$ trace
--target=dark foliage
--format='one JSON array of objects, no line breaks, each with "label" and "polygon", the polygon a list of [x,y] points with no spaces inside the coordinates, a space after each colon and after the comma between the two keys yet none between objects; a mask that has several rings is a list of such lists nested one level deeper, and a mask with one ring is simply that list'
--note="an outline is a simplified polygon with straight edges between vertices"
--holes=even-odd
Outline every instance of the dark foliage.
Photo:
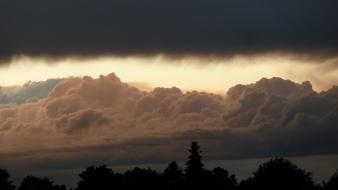
[{"label": "dark foliage", "polygon": [[192,142],[191,146],[189,150],[190,154],[186,163],[185,175],[188,181],[189,180],[194,181],[198,181],[202,179],[203,177],[204,171],[205,171],[203,167],[204,167],[203,163],[202,162],[202,157],[201,155],[202,151],[200,151],[200,148],[197,142]]},{"label": "dark foliage", "polygon": [[22,182],[18,190],[66,190],[66,188],[65,186],[53,185],[53,182],[46,178],[40,178],[32,176],[28,175],[30,176],[25,177]]},{"label": "dark foliage", "polygon": [[166,186],[165,184],[165,189],[170,189],[175,190],[182,189],[183,181],[183,172],[182,170],[175,161],[172,161],[164,171],[163,174],[164,179]]},{"label": "dark foliage", "polygon": [[207,185],[207,181],[206,179],[208,175],[208,173],[204,168],[204,166],[202,162],[202,158],[201,154],[202,152],[197,142],[192,142],[190,149],[188,150],[190,154],[186,163],[185,176],[185,188],[188,189],[204,189]]},{"label": "dark foliage", "polygon": [[[201,151],[197,142],[193,142],[189,150],[189,155],[184,172],[175,161],[171,162],[162,174],[149,168],[146,169],[137,167],[122,174],[118,173],[114,173],[112,169],[104,165],[96,167],[90,165],[86,170],[79,174],[80,180],[75,190],[134,190],[138,189],[157,190],[161,189],[168,190],[265,190],[338,190],[338,170],[330,179],[327,183],[314,185],[311,173],[299,168],[289,160],[282,158],[275,158],[261,165],[251,178],[241,181],[239,185],[234,175],[229,175],[229,172],[223,168],[217,167],[212,170],[205,169],[202,160]],[[68,190],[65,186],[54,185],[52,181],[46,178],[40,178],[28,175],[22,182],[18,190]],[[16,188],[9,179],[10,176],[6,170],[0,168],[0,190],[13,190]]]},{"label": "dark foliage", "polygon": [[210,185],[211,189],[218,190],[224,189],[223,190],[227,189],[229,190],[236,189],[237,184],[237,180],[234,174],[229,176],[229,175],[228,171],[222,168],[218,167],[214,169],[213,169],[211,177],[208,181],[209,181],[209,187]]},{"label": "dark foliage", "polygon": [[270,189],[279,190],[291,189],[304,190],[309,190],[314,189],[314,186],[311,173],[306,172],[306,171],[299,168],[294,164],[288,160],[283,158],[275,158],[259,166],[258,170],[255,172],[253,177],[248,179],[244,181],[240,184],[240,189],[246,190],[251,189],[272,190]]},{"label": "dark foliage", "polygon": [[10,176],[8,172],[6,171],[8,170],[0,169],[0,189],[3,190],[14,190],[15,188],[15,186],[14,186],[12,181],[9,180]]},{"label": "dark foliage", "polygon": [[162,187],[163,181],[159,174],[155,171],[149,168],[148,169],[144,169],[136,167],[132,170],[128,171],[124,174],[125,183],[127,189],[141,189],[154,190],[164,188]]},{"label": "dark foliage", "polygon": [[323,185],[326,187],[323,189],[328,190],[338,190],[338,169],[336,172],[330,179],[327,183],[328,184]]},{"label": "dark foliage", "polygon": [[121,187],[122,176],[118,174],[115,175],[111,168],[107,168],[104,164],[103,166],[95,167],[93,166],[89,167],[79,175],[81,179],[78,184],[77,190],[90,190],[94,189],[107,190],[113,189]]}]

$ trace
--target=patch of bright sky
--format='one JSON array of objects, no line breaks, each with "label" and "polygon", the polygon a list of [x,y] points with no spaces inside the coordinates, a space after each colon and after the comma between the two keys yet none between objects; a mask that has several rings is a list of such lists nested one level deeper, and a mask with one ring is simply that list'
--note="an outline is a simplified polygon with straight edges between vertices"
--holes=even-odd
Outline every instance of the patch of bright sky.
[{"label": "patch of bright sky", "polygon": [[195,90],[212,92],[217,93],[225,93],[227,89],[237,84],[246,84],[255,82],[263,77],[269,78],[274,77],[280,77],[298,82],[310,80],[316,90],[321,90],[326,89],[334,84],[338,84],[338,68],[328,69],[326,67],[329,63],[323,64],[305,63],[300,60],[279,56],[236,57],[219,59],[213,58],[205,58],[189,57],[178,59],[171,59],[160,56],[152,57],[105,57],[89,59],[77,59],[71,58],[54,61],[46,59],[36,59],[25,57],[14,59],[10,65],[5,67],[0,68],[0,86],[21,85],[28,81],[40,81],[52,78],[61,78],[75,76],[87,76],[96,77],[114,72],[122,81],[137,84],[145,84],[149,87],[170,87],[175,86],[185,90]]}]

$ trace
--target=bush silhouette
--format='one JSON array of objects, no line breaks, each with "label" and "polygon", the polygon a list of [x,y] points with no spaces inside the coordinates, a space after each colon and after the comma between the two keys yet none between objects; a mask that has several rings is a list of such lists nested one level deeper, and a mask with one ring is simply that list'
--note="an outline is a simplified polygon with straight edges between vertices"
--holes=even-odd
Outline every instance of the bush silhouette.
[{"label": "bush silhouette", "polygon": [[224,190],[232,190],[236,188],[237,184],[237,180],[234,175],[229,175],[228,171],[222,168],[218,167],[216,167],[212,172],[212,178],[208,180],[210,184],[211,189],[219,190],[223,189]]},{"label": "bush silhouette", "polygon": [[337,170],[333,176],[331,177],[327,183],[326,185],[325,183],[325,190],[337,190],[338,188],[338,168]]},{"label": "bush silhouette", "polygon": [[183,181],[183,174],[182,170],[175,161],[172,161],[164,171],[163,174],[164,179],[166,184],[165,185],[165,189],[183,189],[182,185]]},{"label": "bush silhouette", "polygon": [[32,176],[28,175],[30,176],[25,177],[22,182],[18,190],[66,190],[66,187],[64,186],[53,185],[53,182],[46,178],[40,178]]},{"label": "bush silhouette", "polygon": [[163,187],[163,181],[160,175],[155,171],[149,168],[148,169],[144,169],[137,167],[136,167],[132,170],[127,171],[124,175],[125,182],[127,189],[133,190],[138,189],[156,190],[164,188]]},{"label": "bush silhouette", "polygon": [[119,188],[122,186],[122,176],[118,175],[119,174],[115,175],[111,168],[107,168],[105,165],[97,167],[93,166],[89,167],[79,175],[81,179],[78,184],[77,190],[94,190],[92,189],[108,190],[112,189]]},{"label": "bush silhouette", "polygon": [[275,158],[259,166],[258,170],[255,172],[253,177],[246,180],[241,183],[240,189],[251,189],[272,190],[270,189],[279,190],[291,189],[300,190],[309,190],[314,189],[314,186],[311,173],[306,172],[306,171],[299,168],[294,164],[288,160],[283,158]]},{"label": "bush silhouette", "polygon": [[12,181],[9,180],[10,176],[6,169],[0,169],[0,189],[3,190],[14,190],[15,188],[15,186],[14,186]]}]

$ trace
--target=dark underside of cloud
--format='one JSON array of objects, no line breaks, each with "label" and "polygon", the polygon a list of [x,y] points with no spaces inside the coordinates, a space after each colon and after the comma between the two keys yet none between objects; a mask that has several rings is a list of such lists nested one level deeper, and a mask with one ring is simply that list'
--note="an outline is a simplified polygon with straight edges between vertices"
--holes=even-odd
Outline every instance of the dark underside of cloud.
[{"label": "dark underside of cloud", "polygon": [[140,0],[136,1],[130,0],[56,0],[0,0],[0,59],[5,60],[17,55],[56,57],[73,56],[123,55],[144,55],[160,53],[170,55],[187,55],[216,54],[225,55],[267,52],[274,51],[304,53],[314,52],[321,53],[337,53],[338,47],[338,2],[334,0],[321,1],[317,0],[223,0]]},{"label": "dark underside of cloud", "polygon": [[0,165],[9,165],[32,167],[53,168],[82,167],[94,163],[133,163],[145,161],[152,162],[184,158],[187,147],[192,140],[198,141],[203,145],[204,153],[207,159],[237,158],[244,158],[266,156],[282,156],[338,153],[338,88],[334,87],[324,92],[318,93],[312,90],[311,84],[307,81],[300,84],[279,78],[263,79],[253,84],[247,85],[238,85],[230,89],[225,97],[213,94],[195,91],[184,93],[179,88],[157,88],[150,92],[143,92],[122,82],[113,74],[95,79],[88,77],[63,80],[54,87],[47,97],[34,102],[30,102],[17,106],[4,106],[0,108]]}]

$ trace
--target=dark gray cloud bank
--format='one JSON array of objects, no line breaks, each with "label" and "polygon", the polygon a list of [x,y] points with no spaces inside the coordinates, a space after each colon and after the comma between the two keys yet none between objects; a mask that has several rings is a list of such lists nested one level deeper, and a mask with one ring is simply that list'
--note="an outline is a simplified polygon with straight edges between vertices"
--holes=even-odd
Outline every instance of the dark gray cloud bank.
[{"label": "dark gray cloud bank", "polygon": [[89,164],[102,163],[113,164],[166,161],[176,159],[185,159],[186,149],[192,140],[199,141],[203,146],[206,159],[240,158],[324,154],[338,154],[338,87],[333,87],[326,91],[318,93],[312,90],[311,84],[307,81],[300,84],[279,78],[263,79],[249,85],[237,85],[230,89],[225,97],[219,95],[195,91],[184,93],[179,88],[156,88],[150,92],[141,91],[122,82],[113,74],[95,79],[88,77],[64,80],[57,84],[46,98],[16,106],[1,106],[0,111],[0,166],[30,167],[43,169],[84,167]]},{"label": "dark gray cloud bank", "polygon": [[334,0],[229,0],[173,0],[169,1],[161,0],[71,0],[25,0],[0,0],[0,59],[5,60],[17,55],[56,57],[79,56],[114,55],[147,55],[160,53],[170,55],[208,55],[212,54],[223,55],[274,52],[284,52],[327,55],[337,54],[338,46],[338,2]]}]

